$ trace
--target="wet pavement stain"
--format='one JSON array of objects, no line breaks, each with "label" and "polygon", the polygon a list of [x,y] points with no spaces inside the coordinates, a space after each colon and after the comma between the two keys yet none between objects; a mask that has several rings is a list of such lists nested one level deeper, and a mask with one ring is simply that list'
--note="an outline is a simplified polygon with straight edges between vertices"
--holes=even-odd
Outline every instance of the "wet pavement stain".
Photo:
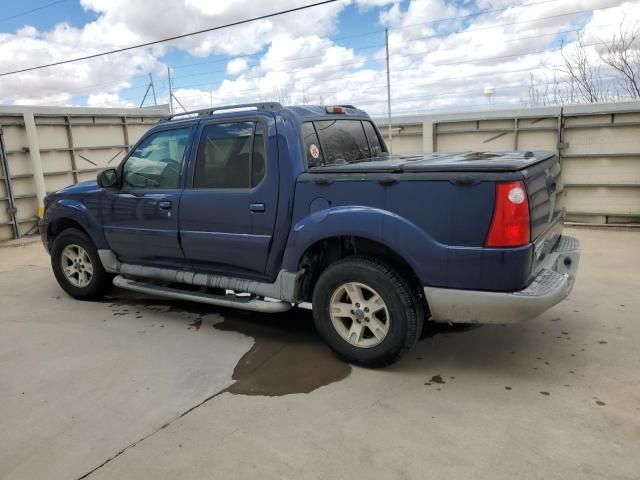
[{"label": "wet pavement stain", "polygon": [[128,292],[124,292],[124,297],[110,297],[108,304],[116,312],[121,312],[128,307],[140,312],[144,309],[151,312],[176,313],[191,321],[187,325],[187,329],[201,330],[206,315],[216,315],[223,319],[212,324],[216,330],[237,332],[253,338],[255,344],[237,363],[232,376],[235,382],[226,390],[234,394],[276,396],[300,393],[309,393],[323,386],[342,380],[348,376],[352,370],[351,365],[338,358],[324,342],[316,332],[311,312],[299,308],[280,314],[263,314],[187,302],[126,296]]},{"label": "wet pavement stain", "polygon": [[310,312],[295,309],[283,314],[273,315],[248,314],[226,315],[224,321],[213,326],[218,330],[239,332],[254,338],[255,342],[251,349],[241,358],[234,370],[232,377],[236,382],[228,388],[229,393],[248,395],[277,396],[300,393],[309,393],[323,386],[342,380],[347,377],[352,370],[352,366],[338,358],[321,339],[315,330]]},{"label": "wet pavement stain", "polygon": [[434,375],[429,381],[423,384],[428,386],[434,384],[443,384],[447,383],[445,382],[440,374],[436,375]]},{"label": "wet pavement stain", "polygon": [[477,329],[483,326],[479,324],[451,324],[432,322],[426,322],[420,336],[420,341],[441,335],[443,339],[449,338],[449,334],[463,333],[468,331]]},{"label": "wet pavement stain", "polygon": [[202,326],[203,320],[202,318],[197,318],[199,319],[194,320],[194,322],[189,324],[189,327],[187,328],[191,329],[192,327],[196,329],[194,330],[200,330],[201,326]]}]

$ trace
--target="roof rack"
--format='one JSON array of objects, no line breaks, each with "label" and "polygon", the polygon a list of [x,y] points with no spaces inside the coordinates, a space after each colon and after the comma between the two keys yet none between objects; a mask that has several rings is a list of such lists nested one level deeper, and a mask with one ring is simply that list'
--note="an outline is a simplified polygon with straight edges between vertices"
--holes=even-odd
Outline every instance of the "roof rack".
[{"label": "roof rack", "polygon": [[168,121],[177,117],[181,117],[189,115],[202,116],[210,115],[218,111],[251,108],[255,108],[258,110],[278,110],[282,109],[282,105],[277,102],[262,102],[258,103],[251,103],[219,106],[211,108],[187,111],[170,115],[164,118],[163,121]]}]

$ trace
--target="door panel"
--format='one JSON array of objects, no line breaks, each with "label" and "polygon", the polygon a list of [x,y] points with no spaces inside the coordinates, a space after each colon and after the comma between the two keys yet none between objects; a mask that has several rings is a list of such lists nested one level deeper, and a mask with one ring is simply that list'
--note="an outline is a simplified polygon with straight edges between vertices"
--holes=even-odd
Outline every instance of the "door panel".
[{"label": "door panel", "polygon": [[264,273],[272,238],[275,221],[278,196],[278,164],[275,127],[273,116],[267,113],[248,119],[204,124],[201,129],[193,174],[192,188],[185,189],[180,204],[180,232],[183,250],[187,259],[198,269],[254,274]]},{"label": "door panel", "polygon": [[107,197],[110,204],[109,212],[103,212],[104,231],[107,241],[118,257],[123,261],[138,263],[172,264],[183,259],[183,255],[178,240],[178,207],[180,199],[181,190],[174,191],[154,192],[108,193]]},{"label": "door panel", "polygon": [[191,127],[165,130],[152,133],[138,144],[121,168],[122,186],[119,191],[105,190],[105,204],[102,209],[105,236],[111,248],[122,261],[134,263],[168,266],[184,263],[184,256],[179,242],[178,223],[179,205],[182,192],[182,183],[184,162],[191,133]]}]

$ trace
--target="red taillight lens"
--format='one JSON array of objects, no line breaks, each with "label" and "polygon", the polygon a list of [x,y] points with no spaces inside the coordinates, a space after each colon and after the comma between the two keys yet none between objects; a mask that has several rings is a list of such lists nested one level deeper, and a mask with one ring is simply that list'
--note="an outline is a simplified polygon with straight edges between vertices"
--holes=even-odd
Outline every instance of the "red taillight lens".
[{"label": "red taillight lens", "polygon": [[485,243],[486,247],[515,247],[524,245],[530,242],[530,224],[529,209],[526,190],[523,181],[496,183],[496,193],[494,210],[491,225]]},{"label": "red taillight lens", "polygon": [[330,106],[325,108],[327,113],[338,114],[345,114],[346,112],[346,108],[339,106]]}]

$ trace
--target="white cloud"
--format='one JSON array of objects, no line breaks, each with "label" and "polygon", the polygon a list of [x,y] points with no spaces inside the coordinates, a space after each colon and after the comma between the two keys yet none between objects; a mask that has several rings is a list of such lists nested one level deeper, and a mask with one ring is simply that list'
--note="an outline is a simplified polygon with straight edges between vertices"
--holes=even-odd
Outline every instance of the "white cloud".
[{"label": "white cloud", "polygon": [[[224,103],[275,100],[287,103],[353,103],[380,115],[387,110],[383,48],[355,50],[350,41],[332,40],[330,36],[337,32],[339,13],[350,3],[364,10],[378,8],[380,24],[370,24],[371,31],[389,26],[393,112],[412,112],[430,109],[460,109],[484,105],[483,88],[488,85],[497,87],[496,104],[517,104],[526,100],[530,71],[543,82],[548,71],[540,66],[558,64],[558,52],[528,53],[551,50],[559,45],[559,32],[584,28],[585,41],[593,44],[610,37],[623,17],[627,23],[640,22],[640,11],[634,3],[614,0],[568,0],[525,6],[514,0],[481,0],[458,2],[439,0],[412,0],[405,2],[378,0],[342,0],[335,4],[193,37],[178,42],[0,79],[0,102],[73,104],[76,97],[89,95],[87,104],[95,106],[137,105],[145,90],[139,86],[136,94],[122,92],[139,76],[151,72],[164,78],[166,67],[161,59],[170,49],[179,49],[194,56],[227,55],[213,71],[206,67],[183,75],[178,64],[175,94],[188,109]],[[259,2],[248,0],[82,0],[82,6],[98,17],[80,29],[63,23],[45,33],[27,26],[14,33],[0,33],[0,62],[6,69],[51,62],[200,29],[310,3],[306,0]],[[504,11],[449,21],[436,21],[506,6]],[[380,45],[382,35],[363,37],[358,46]],[[229,78],[212,85],[211,74],[225,74]],[[594,8],[593,14],[561,14]],[[568,42],[575,40],[575,32],[561,35]],[[242,57],[255,54],[256,61]],[[350,32],[341,30],[337,38]]]},{"label": "white cloud", "polygon": [[248,61],[244,58],[237,58],[228,62],[226,69],[226,73],[230,75],[237,75],[247,70],[248,66]]},{"label": "white cloud", "polygon": [[[309,4],[308,0],[272,0],[268,2],[256,2],[252,0],[158,0],[150,1],[110,0],[81,0],[82,6],[97,13],[101,16],[86,28],[89,37],[98,36],[117,46],[142,41],[149,41],[235,22],[251,17],[256,17]],[[172,43],[173,46],[202,57],[214,54],[238,55],[258,52],[277,33],[289,33],[295,36],[306,34],[309,30],[309,20],[313,19],[313,29],[328,34],[334,30],[337,15],[344,8],[345,2],[337,2],[293,13],[186,38]]]},{"label": "white cloud", "polygon": [[123,99],[117,94],[102,93],[100,94],[95,94],[89,95],[87,101],[87,105],[91,107],[132,107],[137,106],[130,102]]}]

